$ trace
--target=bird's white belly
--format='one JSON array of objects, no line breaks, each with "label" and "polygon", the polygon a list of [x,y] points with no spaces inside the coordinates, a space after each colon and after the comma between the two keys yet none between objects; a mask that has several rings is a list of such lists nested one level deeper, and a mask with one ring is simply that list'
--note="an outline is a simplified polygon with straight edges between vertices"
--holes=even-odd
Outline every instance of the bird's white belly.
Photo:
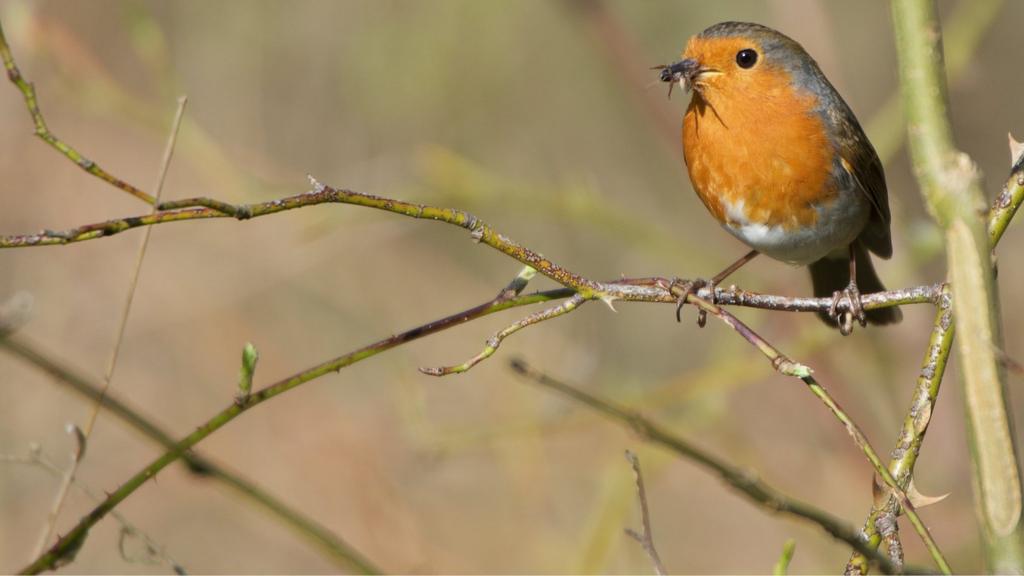
[{"label": "bird's white belly", "polygon": [[724,226],[729,232],[752,248],[773,258],[793,264],[802,265],[816,261],[834,252],[845,255],[847,247],[854,241],[866,225],[870,215],[870,204],[859,190],[841,192],[830,202],[815,207],[818,216],[813,224],[802,226],[765,225],[750,220],[743,200],[733,203],[725,202],[726,220]]}]

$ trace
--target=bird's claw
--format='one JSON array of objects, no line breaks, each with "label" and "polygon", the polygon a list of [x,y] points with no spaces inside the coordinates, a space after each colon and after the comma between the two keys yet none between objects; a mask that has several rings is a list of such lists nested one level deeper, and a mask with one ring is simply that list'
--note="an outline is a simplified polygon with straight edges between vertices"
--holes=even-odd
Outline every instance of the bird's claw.
[{"label": "bird's claw", "polygon": [[[842,335],[846,336],[851,334],[853,330],[853,321],[856,320],[863,328],[867,323],[867,319],[864,310],[859,290],[856,283],[852,282],[844,289],[833,293],[832,301],[829,310],[829,316],[836,321]],[[845,300],[848,304],[848,311],[844,312],[840,317],[838,310],[839,303]]]},{"label": "bird's claw", "polygon": [[[681,322],[681,317],[682,309],[687,300],[688,295],[695,294],[702,288],[706,287],[710,289],[710,296],[708,301],[713,304],[715,303],[715,285],[713,281],[702,279],[689,279],[685,280],[678,278],[673,278],[666,288],[670,293],[677,294],[676,313],[676,318],[677,322]],[[697,323],[699,327],[704,327],[706,323],[707,313],[704,309],[698,309]]]}]

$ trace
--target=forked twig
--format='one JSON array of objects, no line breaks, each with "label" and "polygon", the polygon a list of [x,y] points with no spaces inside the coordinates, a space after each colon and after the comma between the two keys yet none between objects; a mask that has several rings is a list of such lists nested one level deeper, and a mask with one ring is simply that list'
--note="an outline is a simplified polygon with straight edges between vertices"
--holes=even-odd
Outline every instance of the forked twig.
[{"label": "forked twig", "polygon": [[587,301],[580,294],[575,294],[560,304],[529,315],[494,334],[488,339],[484,349],[480,353],[461,364],[452,366],[431,368],[423,367],[419,368],[420,372],[433,376],[443,376],[465,372],[495,353],[505,338],[527,327],[570,313]]},{"label": "forked twig", "polygon": [[654,544],[647,499],[645,487],[638,457],[631,450],[626,450],[625,454],[626,458],[630,463],[634,474],[638,500],[641,512],[642,531],[639,533],[632,529],[626,528],[625,533],[634,539],[641,545],[651,562],[657,575],[663,576],[667,573]]}]

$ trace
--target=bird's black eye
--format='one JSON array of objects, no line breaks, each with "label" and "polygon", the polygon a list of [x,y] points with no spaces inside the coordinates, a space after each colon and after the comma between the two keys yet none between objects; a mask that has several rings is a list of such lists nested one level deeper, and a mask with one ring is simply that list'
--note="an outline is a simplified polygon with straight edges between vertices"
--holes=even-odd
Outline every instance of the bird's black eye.
[{"label": "bird's black eye", "polygon": [[752,67],[756,64],[758,57],[758,53],[753,49],[744,49],[738,52],[736,56],[736,62],[741,68],[748,69]]}]

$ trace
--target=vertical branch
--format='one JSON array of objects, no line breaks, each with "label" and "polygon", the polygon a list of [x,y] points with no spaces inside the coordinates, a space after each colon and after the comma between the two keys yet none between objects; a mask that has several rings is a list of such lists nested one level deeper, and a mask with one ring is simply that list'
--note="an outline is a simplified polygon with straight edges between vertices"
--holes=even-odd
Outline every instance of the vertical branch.
[{"label": "vertical branch", "polygon": [[645,487],[638,457],[631,450],[626,450],[626,457],[632,467],[634,473],[639,505],[641,512],[642,532],[638,532],[632,529],[626,529],[625,533],[640,543],[651,562],[658,576],[663,576],[667,573],[658,553],[653,540],[648,504]]},{"label": "vertical branch", "polygon": [[894,0],[892,4],[901,79],[908,116],[908,133],[914,169],[929,211],[945,231],[949,273],[953,288],[953,305],[962,336],[956,345],[963,369],[969,438],[977,496],[977,511],[990,570],[1001,571],[1024,571],[1024,543],[1021,525],[1021,484],[1004,393],[1004,377],[994,351],[1002,348],[988,239],[983,218],[985,207],[977,169],[966,155],[955,148],[947,107],[941,36],[934,0]]},{"label": "vertical branch", "polygon": [[[931,420],[934,405],[937,399],[955,334],[950,290],[946,286],[936,302],[937,310],[930,339],[918,378],[910,410],[905,418],[888,466],[889,471],[903,489],[908,489],[924,437]],[[877,547],[883,539],[877,528],[877,520],[884,515],[895,515],[899,510],[899,501],[890,494],[880,502],[875,502],[862,530],[870,547]],[[854,552],[845,569],[845,574],[866,574],[868,569],[866,557]]]}]

